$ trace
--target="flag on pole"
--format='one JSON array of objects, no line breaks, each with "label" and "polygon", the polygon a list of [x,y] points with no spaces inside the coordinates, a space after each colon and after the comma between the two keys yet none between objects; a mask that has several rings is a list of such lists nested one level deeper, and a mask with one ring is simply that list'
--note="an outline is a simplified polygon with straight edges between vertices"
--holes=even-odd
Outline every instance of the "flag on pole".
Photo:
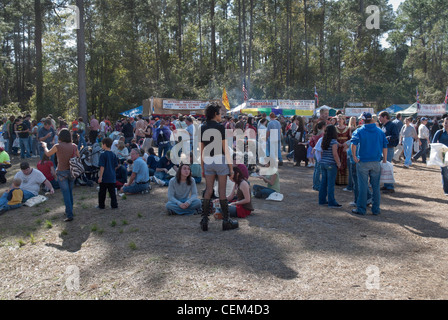
[{"label": "flag on pole", "polygon": [[448,87],[446,93],[446,94],[444,102],[445,105],[448,104]]},{"label": "flag on pole", "polygon": [[317,108],[319,104],[319,100],[317,90],[315,86],[314,90],[315,89],[314,95],[316,103],[316,108]]},{"label": "flag on pole", "polygon": [[223,105],[227,108],[226,109],[230,111],[230,106],[227,94],[225,87],[224,86],[222,97],[222,101]]},{"label": "flag on pole", "polygon": [[418,88],[417,86],[416,91],[416,96],[417,106],[417,110],[420,110],[420,102]]},{"label": "flag on pole", "polygon": [[248,93],[246,87],[245,80],[243,80],[243,85],[242,89],[244,96],[244,101],[247,101],[248,99]]}]

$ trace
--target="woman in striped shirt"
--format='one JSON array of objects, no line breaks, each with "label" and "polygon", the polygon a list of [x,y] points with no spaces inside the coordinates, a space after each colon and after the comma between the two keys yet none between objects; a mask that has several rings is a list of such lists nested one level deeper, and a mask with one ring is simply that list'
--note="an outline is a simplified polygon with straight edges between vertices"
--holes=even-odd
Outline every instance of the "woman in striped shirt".
[{"label": "woman in striped shirt", "polygon": [[322,150],[320,163],[322,175],[322,179],[319,190],[319,205],[327,205],[331,208],[339,208],[343,206],[336,202],[334,195],[334,189],[336,180],[337,170],[341,166],[341,162],[338,153],[337,131],[335,125],[328,125],[322,138]]}]

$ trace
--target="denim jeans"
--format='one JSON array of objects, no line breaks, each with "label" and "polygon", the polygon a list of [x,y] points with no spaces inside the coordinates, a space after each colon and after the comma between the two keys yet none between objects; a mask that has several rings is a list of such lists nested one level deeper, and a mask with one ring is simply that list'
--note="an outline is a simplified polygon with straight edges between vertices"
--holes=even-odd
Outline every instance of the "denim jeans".
[{"label": "denim jeans", "polygon": [[356,203],[357,205],[357,209],[360,214],[365,214],[367,205],[368,194],[369,180],[372,187],[372,197],[373,201],[372,206],[372,213],[376,215],[380,213],[380,185],[381,167],[380,162],[358,162],[356,166],[357,166],[358,186],[359,191],[358,196]]},{"label": "denim jeans", "polygon": [[[354,202],[356,205],[357,201],[357,200],[359,193],[358,177],[356,167],[357,169],[357,167],[356,163],[351,163],[351,172],[353,180],[353,184]],[[372,194],[369,187],[367,189],[367,202],[372,201]]]},{"label": "denim jeans", "polygon": [[29,138],[28,137],[26,138],[19,138],[20,148],[20,155],[21,159],[28,158],[32,157],[31,156],[30,154],[31,152],[31,147],[29,142],[30,142]]},{"label": "denim jeans", "polygon": [[258,185],[254,185],[252,189],[254,194],[254,197],[264,199],[268,198],[270,194],[276,192],[276,191],[270,188],[263,186]]},{"label": "denim jeans", "polygon": [[413,159],[416,160],[421,156],[424,163],[425,161],[426,163],[427,158],[428,144],[428,140],[422,138],[420,148],[418,153],[414,155]]},{"label": "denim jeans", "polygon": [[[170,210],[179,215],[191,215],[195,213],[196,213],[197,209],[201,208],[202,206],[202,202],[198,199],[194,199],[191,203],[189,207],[185,209],[180,208],[178,204],[176,202],[172,201],[168,201],[166,204],[166,210]],[[183,203],[184,203],[189,199],[180,199],[179,201]]]},{"label": "denim jeans", "polygon": [[[394,151],[395,147],[391,147],[387,149],[387,161],[391,163],[394,155]],[[385,182],[384,187],[389,190],[394,190],[394,184],[386,183]]]},{"label": "denim jeans", "polygon": [[[20,207],[21,204],[17,205],[11,206],[7,204],[8,202],[7,198],[8,192],[5,192],[0,198],[0,209],[8,210],[13,209]],[[35,196],[34,194],[26,190],[22,190],[23,192],[23,198],[22,203],[26,202],[29,199]]]},{"label": "denim jeans", "polygon": [[448,195],[448,167],[441,167],[442,183],[443,188],[444,192],[444,193]]},{"label": "denim jeans", "polygon": [[349,176],[348,177],[348,184],[346,188],[351,191],[354,189],[354,182],[352,172],[353,171],[352,168],[354,166],[353,162],[352,164],[349,157],[347,157],[347,168]]},{"label": "denim jeans", "polygon": [[320,183],[321,185],[321,170],[320,161],[319,163],[315,157],[315,165],[313,175],[313,190],[319,191]]},{"label": "denim jeans", "polygon": [[[320,165],[321,169],[322,177],[321,183],[319,189],[319,205],[323,205],[328,203],[328,206],[334,206],[339,204],[336,201],[334,196],[335,184],[337,173],[337,168],[336,164],[331,164],[321,163]],[[328,197],[328,202],[326,201]]]},{"label": "denim jeans", "polygon": [[150,183],[141,184],[133,183],[132,185],[128,186],[122,188],[121,191],[125,193],[134,194],[140,193],[144,191],[148,190],[149,184]]},{"label": "denim jeans", "polygon": [[404,164],[409,166],[412,165],[412,161],[411,161],[413,146],[414,139],[411,137],[407,137],[403,138],[403,144],[405,160]]},{"label": "denim jeans", "polygon": [[162,143],[158,145],[158,154],[159,158],[162,158],[171,148],[171,144],[169,143]]},{"label": "denim jeans", "polygon": [[57,177],[60,188],[61,189],[64,201],[66,217],[70,219],[71,218],[73,218],[73,197],[74,179],[71,178],[70,170],[66,170],[62,171],[57,171]]},{"label": "denim jeans", "polygon": [[[267,142],[267,157],[270,157],[271,153],[271,152],[275,155],[277,156],[279,161],[283,161],[282,159],[281,144],[281,140],[275,141],[270,141],[270,139],[268,139]],[[271,150],[271,142],[273,146],[276,144],[277,144],[277,151],[275,150]]]}]

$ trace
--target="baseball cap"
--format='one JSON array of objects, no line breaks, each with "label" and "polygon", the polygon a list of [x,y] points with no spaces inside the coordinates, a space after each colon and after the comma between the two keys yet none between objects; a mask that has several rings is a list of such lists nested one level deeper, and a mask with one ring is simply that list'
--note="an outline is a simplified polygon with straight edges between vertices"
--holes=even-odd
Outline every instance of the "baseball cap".
[{"label": "baseball cap", "polygon": [[360,119],[364,120],[368,120],[372,119],[372,114],[367,112],[363,112],[360,117]]},{"label": "baseball cap", "polygon": [[425,117],[424,117],[420,119],[422,120],[420,121],[424,121],[429,119]]}]

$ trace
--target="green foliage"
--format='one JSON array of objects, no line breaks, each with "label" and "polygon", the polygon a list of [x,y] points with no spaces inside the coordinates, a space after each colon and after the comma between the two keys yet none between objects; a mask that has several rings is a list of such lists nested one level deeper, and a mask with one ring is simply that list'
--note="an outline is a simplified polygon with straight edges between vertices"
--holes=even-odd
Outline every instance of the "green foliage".
[{"label": "green foliage", "polygon": [[[415,87],[419,86],[422,102],[439,103],[443,98],[448,81],[448,34],[447,30],[448,2],[444,0],[405,0],[396,14],[387,0],[362,1],[358,0],[308,0],[304,1],[280,0],[241,1],[233,0],[168,0],[164,1],[150,0],[85,0],[85,33],[88,111],[100,117],[108,115],[114,119],[122,111],[141,105],[142,101],[152,96],[183,99],[219,99],[225,86],[232,107],[242,102],[241,81],[246,80],[250,98],[263,99],[281,98],[292,99],[313,99],[314,85],[318,89],[320,103],[341,108],[346,101],[374,101],[380,106],[396,103],[413,103],[415,99]],[[34,1],[9,0],[0,6],[0,105],[6,105],[3,113],[32,111],[36,109],[36,67],[34,47]],[[76,32],[65,28],[68,12],[58,9],[68,1],[58,0],[51,3],[40,1],[44,11],[43,48],[44,95],[41,113],[72,118],[78,114],[78,100]],[[377,5],[380,9],[380,30],[366,29],[366,20],[370,14],[365,11],[367,5]],[[383,38],[387,38],[388,47],[384,47]]]}]

